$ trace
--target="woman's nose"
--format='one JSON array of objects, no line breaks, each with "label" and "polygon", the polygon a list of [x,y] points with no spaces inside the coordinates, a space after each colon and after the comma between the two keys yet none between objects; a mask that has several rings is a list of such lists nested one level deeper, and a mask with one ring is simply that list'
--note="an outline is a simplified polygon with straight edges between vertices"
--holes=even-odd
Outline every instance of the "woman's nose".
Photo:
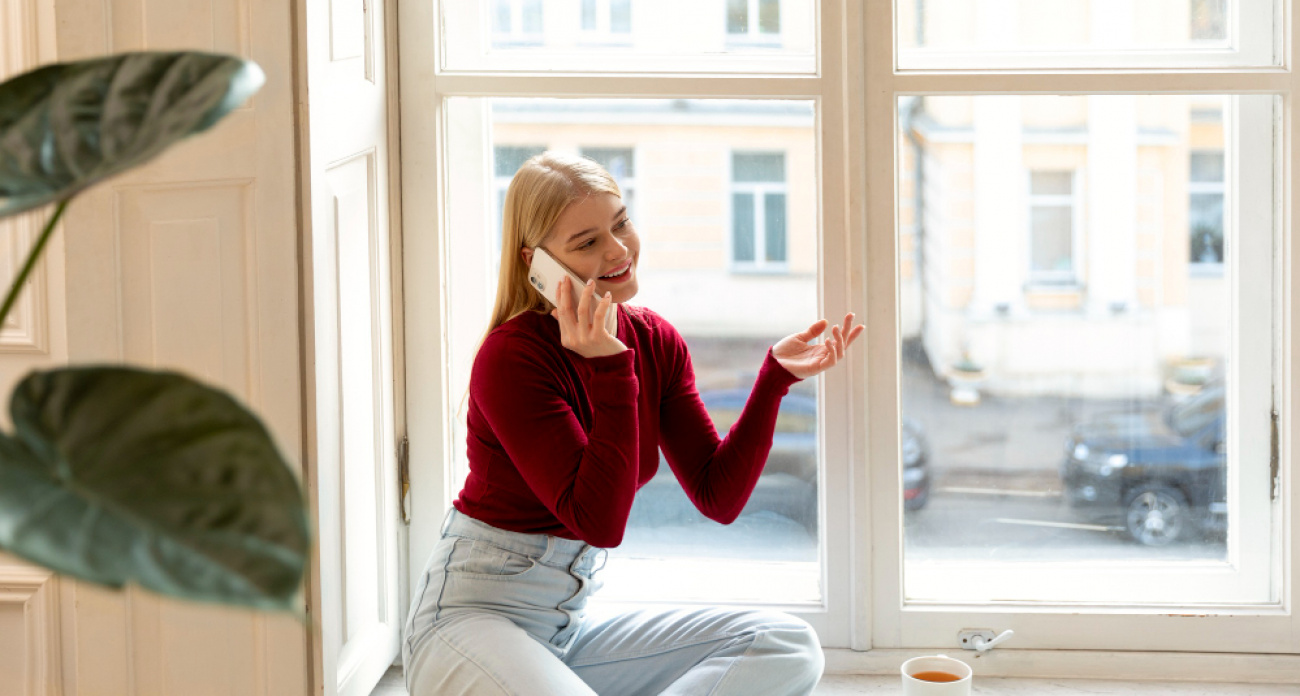
[{"label": "woman's nose", "polygon": [[619,260],[626,256],[627,252],[627,248],[625,244],[619,240],[616,236],[610,234],[609,239],[611,243],[607,245],[606,252],[606,256],[607,260]]}]

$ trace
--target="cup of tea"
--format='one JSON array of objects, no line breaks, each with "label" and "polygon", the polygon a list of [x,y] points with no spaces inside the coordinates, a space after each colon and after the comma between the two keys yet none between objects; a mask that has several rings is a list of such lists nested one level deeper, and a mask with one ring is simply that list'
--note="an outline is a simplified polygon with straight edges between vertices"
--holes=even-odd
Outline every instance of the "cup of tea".
[{"label": "cup of tea", "polygon": [[901,670],[904,696],[969,696],[972,692],[973,670],[964,662],[942,655],[911,658],[902,664]]}]

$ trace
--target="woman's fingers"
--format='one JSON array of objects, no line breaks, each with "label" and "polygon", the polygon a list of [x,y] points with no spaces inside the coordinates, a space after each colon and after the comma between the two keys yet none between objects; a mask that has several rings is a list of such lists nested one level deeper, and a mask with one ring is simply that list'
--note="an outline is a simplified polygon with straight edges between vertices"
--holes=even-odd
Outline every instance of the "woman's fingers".
[{"label": "woman's fingers", "polygon": [[577,309],[577,320],[579,328],[585,331],[590,327],[589,321],[591,316],[592,308],[592,298],[594,294],[594,286],[593,281],[588,280],[584,288],[582,289]]}]

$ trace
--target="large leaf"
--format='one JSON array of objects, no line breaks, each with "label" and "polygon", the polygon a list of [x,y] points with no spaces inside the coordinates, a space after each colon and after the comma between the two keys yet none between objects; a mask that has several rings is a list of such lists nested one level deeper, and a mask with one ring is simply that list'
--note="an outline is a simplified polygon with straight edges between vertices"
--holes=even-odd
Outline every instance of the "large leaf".
[{"label": "large leaf", "polygon": [[0,548],[61,573],[112,588],[131,582],[161,593],[196,600],[290,610],[304,570],[309,543],[308,523],[299,484],[260,421],[230,396],[178,374],[117,367],[83,367],[31,373],[19,384],[10,404],[17,436],[0,435]]},{"label": "large leaf", "polygon": [[205,130],[257,91],[265,80],[258,64],[231,56],[190,52],[141,52],[45,66],[0,83],[0,218],[70,197],[97,182],[145,162],[180,139]]}]

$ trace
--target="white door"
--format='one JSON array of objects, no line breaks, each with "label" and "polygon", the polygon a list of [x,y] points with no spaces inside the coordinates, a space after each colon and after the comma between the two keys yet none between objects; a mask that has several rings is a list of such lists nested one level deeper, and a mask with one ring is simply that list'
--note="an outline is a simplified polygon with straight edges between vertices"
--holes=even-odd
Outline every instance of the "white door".
[{"label": "white door", "polygon": [[320,555],[317,573],[320,677],[325,696],[366,696],[398,654],[404,609],[399,589],[397,462],[394,377],[387,85],[383,0],[333,0],[310,7],[307,13],[307,98],[309,149],[311,320],[314,331],[314,390],[309,390],[315,413],[308,441],[314,446],[317,516]]}]

